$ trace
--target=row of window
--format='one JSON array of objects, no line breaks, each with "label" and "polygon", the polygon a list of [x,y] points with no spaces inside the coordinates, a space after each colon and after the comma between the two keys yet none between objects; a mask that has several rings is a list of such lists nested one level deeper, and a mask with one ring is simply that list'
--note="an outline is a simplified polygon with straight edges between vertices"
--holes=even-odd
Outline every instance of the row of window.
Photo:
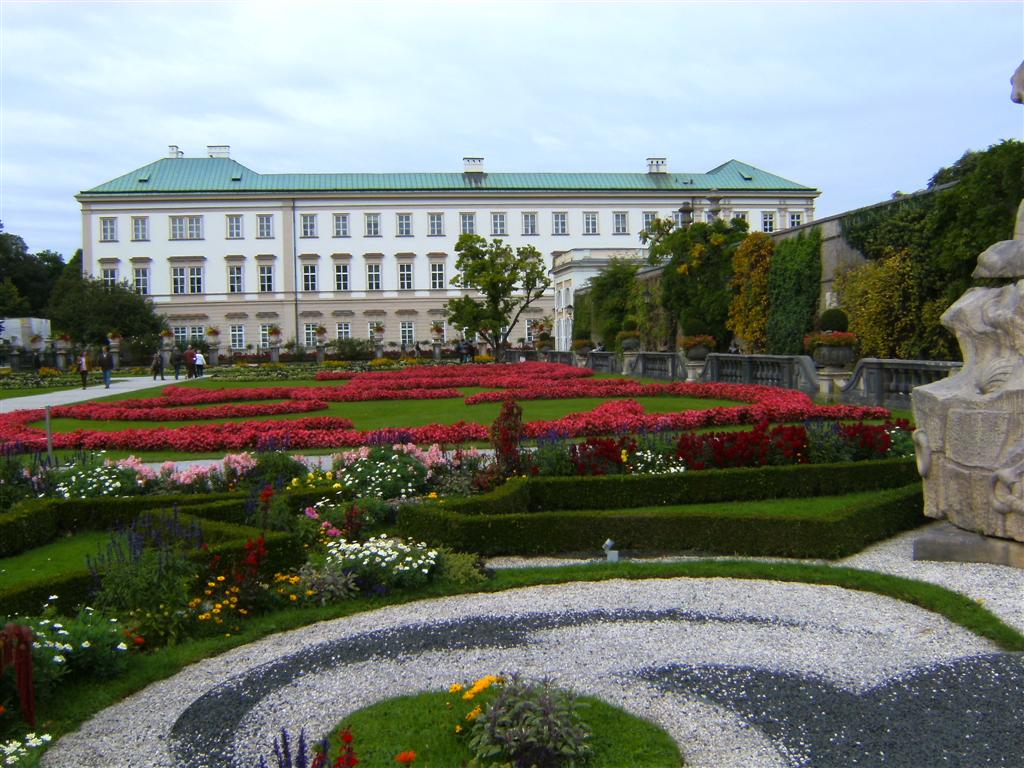
[{"label": "row of window", "polygon": [[[169,216],[169,240],[203,240],[203,215]],[[300,217],[300,233],[303,238],[319,238],[319,213],[302,213]],[[364,213],[362,234],[366,237],[382,237],[381,213]],[[149,216],[132,216],[132,241],[148,241],[150,237]],[[100,217],[100,240],[105,243],[118,241],[117,217]],[[507,212],[490,212],[490,235],[506,237],[509,233]],[[551,235],[569,235],[569,214],[566,210],[551,213]],[[226,214],[226,239],[243,239],[243,216],[239,214]],[[600,235],[600,211],[583,211],[582,235]],[[612,235],[630,235],[629,211],[612,211]],[[400,237],[413,237],[413,213],[396,213],[395,236]],[[274,237],[273,214],[257,214],[257,239],[269,239]],[[333,237],[350,237],[350,213],[333,213]],[[522,212],[520,235],[526,236],[538,235],[538,212]],[[427,233],[431,236],[445,236],[445,213],[428,213]],[[475,212],[459,213],[460,234],[478,234]],[[775,231],[775,212],[762,212],[762,230],[767,232]],[[657,211],[644,211],[642,215],[642,229],[647,230],[658,215]],[[803,223],[802,212],[790,212],[788,225],[793,228]],[[673,215],[677,225],[682,227],[684,214],[677,210]],[[747,220],[747,212],[741,211],[732,214],[736,218]],[[708,210],[706,217],[709,222],[716,218],[716,214]]]},{"label": "row of window", "polygon": [[[187,344],[205,338],[205,327],[201,326],[173,326],[172,331],[176,342]],[[228,328],[228,343],[233,350],[245,350],[247,346],[246,326],[242,324],[230,324]],[[415,321],[399,321],[399,342],[404,345],[413,345],[418,342]],[[305,323],[302,328],[302,342],[305,347],[311,348],[317,345],[319,323]],[[335,322],[335,339],[353,339],[353,327],[351,321]],[[270,330],[273,324],[261,324],[258,328],[258,346],[265,348],[270,346]],[[525,325],[525,341],[531,344],[534,339],[533,320],[526,320]],[[375,339],[374,332],[377,321],[367,321],[367,339]],[[445,323],[440,341],[446,342],[449,337],[449,328]]]},{"label": "row of window", "polygon": [[[185,267],[171,267],[171,294],[204,294],[204,266],[189,266]],[[331,289],[320,287],[319,264],[302,264],[301,291],[312,292]],[[333,291],[351,291],[351,266],[345,262],[333,265]],[[274,265],[259,264],[258,269],[258,292],[263,293],[272,293],[276,290]],[[151,293],[151,269],[147,267],[134,267],[132,276],[134,291],[147,296]],[[365,291],[379,291],[383,289],[382,274],[382,265],[378,263],[367,263],[365,274]],[[227,270],[227,293],[245,293],[242,265],[228,265]],[[442,262],[431,262],[430,267],[430,290],[445,290],[448,286],[446,278],[446,265]],[[413,264],[399,262],[397,273],[397,290],[415,290]],[[118,272],[116,267],[101,268],[100,278],[106,285],[113,286],[118,283]]]}]

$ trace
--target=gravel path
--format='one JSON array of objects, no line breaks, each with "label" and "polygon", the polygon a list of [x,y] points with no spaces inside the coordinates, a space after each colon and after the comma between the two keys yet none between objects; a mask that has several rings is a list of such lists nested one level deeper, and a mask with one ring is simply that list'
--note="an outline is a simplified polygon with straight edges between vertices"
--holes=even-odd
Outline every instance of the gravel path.
[{"label": "gravel path", "polygon": [[1020,655],[999,653],[992,645],[936,615],[892,599],[825,586],[722,579],[669,579],[542,586],[489,595],[468,595],[387,608],[278,635],[199,663],[103,712],[49,751],[43,765],[200,768],[251,768],[282,725],[319,735],[356,708],[398,694],[438,688],[493,672],[519,671],[532,676],[549,676],[565,687],[599,696],[662,725],[682,747],[689,765],[701,768],[825,768],[855,765],[919,766],[1024,766],[1017,743],[1024,721],[1018,698],[1024,687],[1024,667]]}]

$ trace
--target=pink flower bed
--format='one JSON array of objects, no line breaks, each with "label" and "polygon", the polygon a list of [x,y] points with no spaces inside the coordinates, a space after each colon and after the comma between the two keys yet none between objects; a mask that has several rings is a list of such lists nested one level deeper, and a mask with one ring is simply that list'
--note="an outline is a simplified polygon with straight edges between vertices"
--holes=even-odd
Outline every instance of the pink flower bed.
[{"label": "pink flower bed", "polygon": [[[435,399],[461,396],[454,387],[477,386],[504,390],[468,397],[467,404],[508,399],[551,399],[581,397],[690,397],[739,401],[747,405],[670,413],[649,413],[633,399],[606,402],[591,411],[524,425],[528,438],[552,435],[579,437],[642,431],[688,430],[702,427],[820,419],[835,420],[888,419],[887,409],[851,406],[817,406],[802,392],[760,386],[713,383],[643,384],[631,381],[591,379],[592,371],[561,365],[530,363],[512,365],[468,365],[356,374],[347,385],[332,387],[281,387],[198,390],[168,386],[158,398],[107,403],[92,403],[53,409],[53,415],[85,419],[136,420],[194,420],[315,411],[332,402],[401,399]],[[271,444],[293,448],[326,448],[402,443],[454,444],[488,439],[489,427],[472,423],[360,431],[347,418],[311,417],[285,421],[249,421],[229,424],[195,424],[174,428],[129,429],[112,432],[85,430],[54,434],[55,448],[204,451],[233,450],[262,447]],[[36,450],[45,446],[44,432],[28,425],[45,417],[42,410],[0,414],[0,447],[19,444]],[[239,400],[281,400],[285,402],[254,405],[223,404]],[[194,406],[222,403],[210,409]]]}]

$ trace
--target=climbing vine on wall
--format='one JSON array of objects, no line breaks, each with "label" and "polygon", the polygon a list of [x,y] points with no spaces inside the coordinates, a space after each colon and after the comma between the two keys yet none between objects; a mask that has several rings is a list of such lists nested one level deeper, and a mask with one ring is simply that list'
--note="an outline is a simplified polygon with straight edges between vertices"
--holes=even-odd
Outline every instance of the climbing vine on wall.
[{"label": "climbing vine on wall", "polygon": [[739,246],[732,258],[733,276],[731,285],[733,296],[729,309],[728,328],[743,340],[745,353],[763,353],[767,348],[767,329],[770,309],[769,294],[769,272],[774,250],[773,240],[766,234],[758,232],[750,234]]},{"label": "climbing vine on wall", "polygon": [[812,327],[817,307],[821,276],[821,233],[816,227],[808,234],[801,233],[795,238],[788,238],[777,243],[768,276],[768,286],[770,310],[766,331],[768,352],[772,354],[803,354],[803,337]]}]

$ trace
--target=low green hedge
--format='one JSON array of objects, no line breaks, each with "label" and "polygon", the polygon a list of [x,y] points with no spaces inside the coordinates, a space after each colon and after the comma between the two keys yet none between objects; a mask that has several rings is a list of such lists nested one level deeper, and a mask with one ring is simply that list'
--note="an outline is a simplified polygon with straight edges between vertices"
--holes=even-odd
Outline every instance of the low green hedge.
[{"label": "low green hedge", "polygon": [[832,559],[857,552],[870,543],[925,523],[920,482],[902,488],[882,490],[867,500],[853,501],[838,511],[799,516],[750,513],[725,515],[712,513],[698,506],[668,506],[657,513],[633,511],[629,509],[563,510],[501,514],[462,514],[440,505],[409,505],[401,510],[397,526],[403,535],[487,556],[504,555],[532,555],[587,551],[596,552],[605,538],[612,538],[621,550],[696,551],[718,554]]},{"label": "low green hedge", "polygon": [[[11,556],[48,543],[59,535],[80,531],[110,529],[129,524],[142,512],[176,509],[186,510],[198,517],[235,523],[245,523],[255,502],[249,494],[238,492],[162,495],[144,495],[124,497],[105,497],[82,499],[26,499],[19,502],[9,511],[0,515],[0,557]],[[314,503],[329,491],[301,488],[283,491],[295,506]]]},{"label": "low green hedge", "polygon": [[920,481],[914,459],[889,459],[877,461],[850,462],[837,464],[809,464],[698,471],[667,475],[618,475],[595,477],[561,477],[537,478],[529,480],[529,509],[541,511],[583,509],[614,509],[664,504],[668,505],[821,496],[835,496],[862,491],[897,487]]},{"label": "low green hedge", "polygon": [[[0,591],[0,615],[36,614],[47,601],[50,595],[58,594],[64,607],[89,603],[96,589],[95,579],[90,571],[83,567],[58,576],[25,583]],[[252,527],[201,518],[190,514],[178,514],[181,522],[196,521],[202,526],[207,550],[193,554],[191,558],[204,564],[213,555],[218,554],[227,559],[245,557],[247,541],[258,539],[260,532]],[[272,571],[282,571],[296,567],[304,561],[306,556],[305,547],[296,535],[279,532],[268,532],[265,536],[267,553],[266,564]]]}]

